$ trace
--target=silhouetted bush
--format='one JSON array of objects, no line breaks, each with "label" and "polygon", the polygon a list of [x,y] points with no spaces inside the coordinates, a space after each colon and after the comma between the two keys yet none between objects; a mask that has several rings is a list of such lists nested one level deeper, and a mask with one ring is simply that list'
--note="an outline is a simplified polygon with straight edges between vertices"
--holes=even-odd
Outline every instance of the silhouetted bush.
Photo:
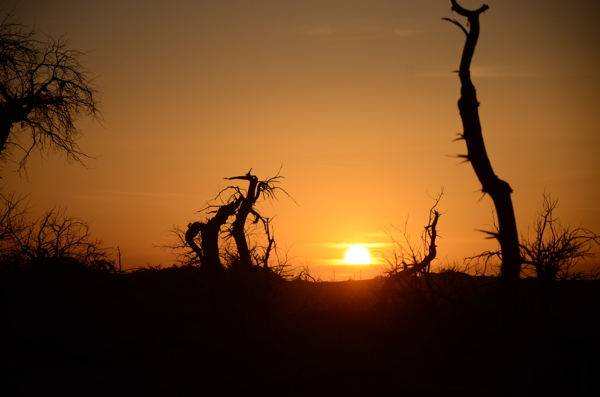
[{"label": "silhouetted bush", "polygon": [[34,221],[29,219],[28,209],[23,198],[16,198],[13,194],[5,195],[0,193],[0,267],[3,271],[33,269],[42,267],[67,269],[81,267],[108,272],[113,272],[117,271],[115,260],[111,259],[112,249],[102,247],[101,241],[90,234],[89,225],[80,218],[68,216],[65,209],[55,208],[47,211]]},{"label": "silhouetted bush", "polygon": [[593,257],[592,249],[599,244],[600,236],[589,230],[581,227],[573,228],[563,225],[555,213],[559,201],[552,198],[550,194],[544,194],[542,207],[539,211],[533,225],[532,233],[521,237],[521,254],[523,258],[524,268],[526,274],[533,270],[539,280],[564,280],[572,278],[581,278],[584,274],[575,270],[576,265],[582,260]]}]

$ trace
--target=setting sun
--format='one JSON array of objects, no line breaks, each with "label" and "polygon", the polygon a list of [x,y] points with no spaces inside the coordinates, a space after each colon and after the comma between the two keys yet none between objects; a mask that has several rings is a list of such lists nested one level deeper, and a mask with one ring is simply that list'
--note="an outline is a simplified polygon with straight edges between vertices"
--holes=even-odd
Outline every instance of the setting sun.
[{"label": "setting sun", "polygon": [[345,262],[348,264],[370,264],[370,254],[368,250],[364,246],[358,245],[353,245],[346,251],[345,256]]}]

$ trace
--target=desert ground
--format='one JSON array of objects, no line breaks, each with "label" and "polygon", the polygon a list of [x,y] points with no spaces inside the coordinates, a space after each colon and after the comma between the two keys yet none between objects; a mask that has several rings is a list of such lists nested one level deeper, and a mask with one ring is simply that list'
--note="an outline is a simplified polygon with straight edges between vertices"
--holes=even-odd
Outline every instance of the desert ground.
[{"label": "desert ground", "polygon": [[542,299],[535,279],[522,279],[517,320],[507,323],[495,291],[496,278],[471,276],[456,272],[416,275],[395,286],[391,294],[381,294],[386,277],[357,281],[331,282],[289,281],[261,271],[242,277],[230,271],[215,278],[194,267],[147,270],[123,274],[105,273],[83,268],[59,269],[47,267],[40,270],[5,274],[2,279],[2,395],[153,396],[250,396],[377,396],[392,395],[419,396],[479,396],[594,395],[598,391],[600,359],[597,337],[600,326],[600,281],[581,280],[555,283]]}]

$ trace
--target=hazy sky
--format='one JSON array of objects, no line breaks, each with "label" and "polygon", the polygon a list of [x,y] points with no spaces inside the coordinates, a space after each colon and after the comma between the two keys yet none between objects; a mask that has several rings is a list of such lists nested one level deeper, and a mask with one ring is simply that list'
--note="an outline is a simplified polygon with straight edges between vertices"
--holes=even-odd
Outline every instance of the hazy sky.
[{"label": "hazy sky", "polygon": [[[416,242],[426,222],[433,197],[445,189],[440,205],[438,258],[446,264],[497,246],[476,229],[489,229],[493,218],[489,198],[480,196],[480,186],[470,165],[452,156],[466,152],[463,142],[452,142],[462,127],[457,107],[460,85],[456,74],[464,40],[464,33],[441,17],[463,18],[450,12],[450,0],[348,0],[130,1],[20,0],[15,13],[23,22],[55,36],[66,34],[74,48],[87,52],[83,63],[96,74],[103,93],[104,126],[82,119],[78,124],[85,134],[80,146],[97,160],[88,161],[89,170],[79,165],[65,165],[63,157],[31,158],[27,180],[13,173],[14,167],[2,171],[5,188],[29,195],[36,212],[59,206],[91,223],[91,231],[107,245],[121,247],[125,267],[171,263],[172,256],[154,247],[169,242],[168,229],[202,219],[195,213],[228,184],[223,178],[246,173],[251,168],[261,180],[275,175],[283,164],[284,186],[298,204],[284,196],[261,207],[266,216],[272,216],[278,242],[298,264],[309,263],[314,273],[326,279],[355,277],[376,275],[377,269],[334,268],[349,244],[367,244],[373,252],[390,250],[387,232],[404,226],[406,220]],[[597,0],[488,0],[489,10],[481,16],[482,31],[472,68],[488,152],[497,175],[511,184],[520,233],[526,233],[546,190],[559,199],[559,214],[563,223],[600,231],[600,29],[597,21],[600,5]],[[481,1],[461,0],[466,8],[479,8]]]}]

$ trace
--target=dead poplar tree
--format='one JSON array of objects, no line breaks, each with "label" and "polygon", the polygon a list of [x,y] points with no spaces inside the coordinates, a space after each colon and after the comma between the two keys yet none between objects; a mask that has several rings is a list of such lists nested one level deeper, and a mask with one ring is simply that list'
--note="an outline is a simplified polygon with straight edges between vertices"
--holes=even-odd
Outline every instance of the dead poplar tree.
[{"label": "dead poplar tree", "polygon": [[231,177],[225,179],[232,180],[245,180],[249,182],[248,188],[244,192],[237,187],[238,198],[241,202],[235,215],[235,219],[232,223],[231,234],[234,239],[237,249],[239,257],[239,264],[241,269],[250,269],[253,265],[252,254],[247,241],[246,224],[250,213],[254,216],[254,223],[261,221],[266,224],[266,229],[268,232],[268,219],[263,218],[256,210],[255,206],[257,202],[261,197],[274,198],[277,190],[284,190],[277,186],[278,179],[283,178],[279,174],[264,181],[259,181],[258,177],[251,174],[251,169],[246,175]]},{"label": "dead poplar tree", "polygon": [[[219,270],[223,267],[220,259],[219,242],[221,228],[227,221],[230,216],[234,215],[241,202],[241,198],[234,198],[233,200],[213,211],[216,214],[205,222],[196,222],[188,224],[188,229],[185,233],[185,241],[195,253],[200,261],[202,267],[211,270]],[[202,247],[200,247],[194,239],[200,234]]]},{"label": "dead poplar tree", "polygon": [[246,222],[250,213],[255,215],[255,221],[258,221],[259,216],[254,210],[254,205],[258,199],[260,194],[258,176],[252,175],[249,171],[247,175],[227,178],[230,180],[235,180],[237,179],[246,180],[250,183],[244,196],[240,191],[240,196],[241,202],[234,220],[232,224],[231,233],[235,241],[238,251],[240,268],[244,269],[248,269],[252,267],[251,255],[246,236],[245,230]]},{"label": "dead poplar tree", "polygon": [[[423,243],[427,253],[414,250],[409,241],[407,241],[408,245],[408,249],[400,253],[400,258],[401,263],[394,263],[394,268],[389,274],[380,292],[380,296],[381,302],[385,304],[392,296],[392,294],[397,285],[403,281],[418,273],[423,273],[427,272],[432,262],[437,256],[437,247],[436,243],[437,235],[437,226],[439,218],[441,214],[435,209],[441,198],[441,193],[430,211],[430,218],[423,235]],[[407,250],[410,257],[408,264],[404,259],[404,254]],[[399,271],[399,265],[403,267]]]},{"label": "dead poplar tree", "polygon": [[468,10],[460,6],[455,0],[451,0],[452,10],[468,19],[468,30],[460,23],[454,19],[442,18],[458,26],[467,35],[458,72],[461,84],[461,96],[458,102],[458,106],[464,130],[459,139],[465,140],[468,151],[467,155],[460,155],[467,161],[471,163],[477,177],[482,186],[482,192],[490,195],[496,210],[498,225],[498,233],[490,232],[499,241],[501,252],[501,287],[511,307],[516,309],[519,276],[522,261],[519,250],[519,240],[511,195],[512,191],[510,185],[495,174],[486,151],[478,110],[479,104],[476,93],[470,74],[470,67],[480,31],[479,15],[489,8],[486,4],[475,10]]},{"label": "dead poplar tree", "polygon": [[[75,126],[75,122],[79,117],[90,116],[101,121],[99,93],[92,74],[80,63],[83,53],[69,48],[69,42],[63,37],[55,38],[38,34],[35,28],[30,28],[15,20],[11,12],[0,10],[0,36],[0,156],[4,156],[15,147],[22,147],[25,154],[20,161],[21,168],[25,167],[28,158],[33,149],[56,151],[65,155],[68,161],[81,162],[86,156],[78,146],[77,141],[81,133]],[[23,134],[29,137],[27,143],[19,141]]]},{"label": "dead poplar tree", "polygon": [[[249,269],[256,265],[268,268],[269,256],[276,250],[276,246],[269,218],[263,216],[256,208],[256,204],[262,199],[275,199],[277,190],[286,191],[277,185],[282,177],[278,174],[274,177],[262,181],[250,171],[246,175],[224,178],[228,180],[244,180],[249,182],[247,190],[237,186],[229,186],[221,191],[216,198],[221,201],[221,205],[211,204],[199,211],[210,215],[205,221],[188,223],[186,231],[176,228],[171,232],[178,240],[173,244],[162,246],[176,252],[187,251],[179,256],[183,263],[199,263],[202,268],[209,270],[219,270],[225,267],[237,267],[243,269]],[[263,226],[264,235],[252,225]],[[224,249],[219,247],[219,241],[223,241],[227,244]],[[264,246],[258,241],[261,237],[266,238]],[[235,243],[231,247],[228,243],[231,237]],[[230,196],[225,198],[226,193]]]}]

